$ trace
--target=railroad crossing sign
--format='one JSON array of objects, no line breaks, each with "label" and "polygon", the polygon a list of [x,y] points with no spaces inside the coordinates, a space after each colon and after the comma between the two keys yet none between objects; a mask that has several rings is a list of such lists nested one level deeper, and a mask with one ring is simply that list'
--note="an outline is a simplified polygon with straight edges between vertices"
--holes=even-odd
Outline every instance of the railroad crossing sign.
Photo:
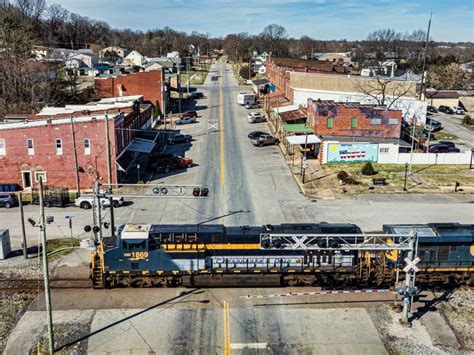
[{"label": "railroad crossing sign", "polygon": [[406,266],[403,269],[403,271],[408,272],[412,270],[415,272],[419,272],[419,268],[415,265],[421,261],[419,257],[416,257],[412,262],[409,258],[405,258],[404,261],[406,262]]}]

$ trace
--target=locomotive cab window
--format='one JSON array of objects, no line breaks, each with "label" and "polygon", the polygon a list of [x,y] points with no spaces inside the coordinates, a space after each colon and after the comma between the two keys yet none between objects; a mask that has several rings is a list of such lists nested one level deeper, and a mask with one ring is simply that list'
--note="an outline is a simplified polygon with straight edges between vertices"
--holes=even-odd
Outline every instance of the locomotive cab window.
[{"label": "locomotive cab window", "polygon": [[144,240],[140,242],[134,241],[127,241],[129,242],[123,241],[123,248],[126,249],[130,250],[139,249],[146,249],[147,247],[147,242],[148,241]]}]

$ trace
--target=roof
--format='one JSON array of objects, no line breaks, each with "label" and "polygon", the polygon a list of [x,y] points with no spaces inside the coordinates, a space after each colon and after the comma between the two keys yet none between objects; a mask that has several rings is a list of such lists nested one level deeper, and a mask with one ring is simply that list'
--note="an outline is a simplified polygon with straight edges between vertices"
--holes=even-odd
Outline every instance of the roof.
[{"label": "roof", "polygon": [[426,91],[426,95],[425,93],[426,98],[440,99],[442,98],[446,99],[451,98],[459,98],[459,93],[455,90],[440,90],[436,91]]},{"label": "roof", "polygon": [[285,137],[289,144],[292,145],[313,144],[317,143],[321,143],[321,141],[316,135],[312,134],[309,134],[305,135],[301,135],[289,136]]},{"label": "roof", "polygon": [[401,139],[392,138],[374,137],[356,137],[350,136],[326,135],[318,136],[326,141],[330,141],[349,142],[375,143],[396,144],[402,147],[410,148],[411,146],[409,143]]},{"label": "roof", "polygon": [[310,100],[315,104],[321,106],[342,106],[348,108],[369,108],[375,110],[386,111],[402,111],[399,109],[387,109],[387,106],[382,105],[366,104],[362,104],[359,102],[337,102],[330,100],[323,100],[317,99],[317,100],[310,98],[309,97],[308,101]]},{"label": "roof", "polygon": [[266,79],[258,79],[256,80],[252,80],[252,84],[258,86],[265,85],[271,83]]},{"label": "roof", "polygon": [[281,112],[280,111],[279,116],[281,120],[287,122],[289,121],[306,120],[307,115],[306,111],[300,108],[300,109],[288,111],[286,112]]},{"label": "roof", "polygon": [[284,131],[288,133],[313,133],[312,129],[310,127],[305,124],[301,123],[296,124],[292,123],[285,123],[284,126]]},{"label": "roof", "polygon": [[132,142],[126,149],[130,151],[142,153],[151,153],[156,145],[156,142],[144,139],[138,138],[134,138]]},{"label": "roof", "polygon": [[150,230],[151,228],[151,224],[125,224],[125,225],[121,233],[121,239],[136,239],[141,240],[148,239]]}]

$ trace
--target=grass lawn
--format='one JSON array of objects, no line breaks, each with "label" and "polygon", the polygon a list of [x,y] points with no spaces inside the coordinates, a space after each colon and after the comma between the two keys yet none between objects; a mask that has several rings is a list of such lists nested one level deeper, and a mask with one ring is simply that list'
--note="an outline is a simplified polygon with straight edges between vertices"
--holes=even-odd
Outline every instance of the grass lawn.
[{"label": "grass lawn", "polygon": [[474,125],[462,124],[462,126],[472,131],[474,131]]},{"label": "grass lawn", "polygon": [[64,256],[72,252],[75,248],[79,247],[80,243],[79,239],[63,238],[65,239],[53,239],[47,241],[48,255],[50,255],[48,259],[53,260]]},{"label": "grass lawn", "polygon": [[[208,73],[210,69],[210,64],[208,63],[201,63],[201,64],[191,67],[189,71],[189,76],[192,78],[190,82],[190,85],[199,85],[203,84]],[[188,79],[186,71],[184,70],[181,74],[181,85],[186,85],[186,83]]]},{"label": "grass lawn", "polygon": [[[431,187],[435,188],[438,186],[448,186],[453,185],[457,180],[463,186],[474,186],[474,176],[470,175],[466,172],[470,167],[467,165],[412,165],[412,172],[419,175],[424,182]],[[325,173],[329,175],[337,182],[337,172],[342,171],[346,171],[351,178],[359,182],[359,185],[348,186],[348,190],[353,193],[366,192],[372,181],[373,176],[366,176],[362,175],[361,170],[363,163],[355,164],[327,164],[323,165]],[[388,184],[386,192],[395,192],[403,190],[405,166],[393,164],[373,164],[374,170],[377,172],[376,177],[385,177]],[[413,180],[409,179],[409,186],[415,183]],[[380,189],[375,192],[381,192]]]}]

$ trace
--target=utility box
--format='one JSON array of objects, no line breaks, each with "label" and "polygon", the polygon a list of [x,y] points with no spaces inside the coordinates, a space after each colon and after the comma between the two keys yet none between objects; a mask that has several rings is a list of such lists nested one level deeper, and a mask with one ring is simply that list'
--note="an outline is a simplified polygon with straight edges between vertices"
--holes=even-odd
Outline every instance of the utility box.
[{"label": "utility box", "polygon": [[7,229],[0,229],[0,260],[6,259],[11,252],[11,248],[9,230]]}]

